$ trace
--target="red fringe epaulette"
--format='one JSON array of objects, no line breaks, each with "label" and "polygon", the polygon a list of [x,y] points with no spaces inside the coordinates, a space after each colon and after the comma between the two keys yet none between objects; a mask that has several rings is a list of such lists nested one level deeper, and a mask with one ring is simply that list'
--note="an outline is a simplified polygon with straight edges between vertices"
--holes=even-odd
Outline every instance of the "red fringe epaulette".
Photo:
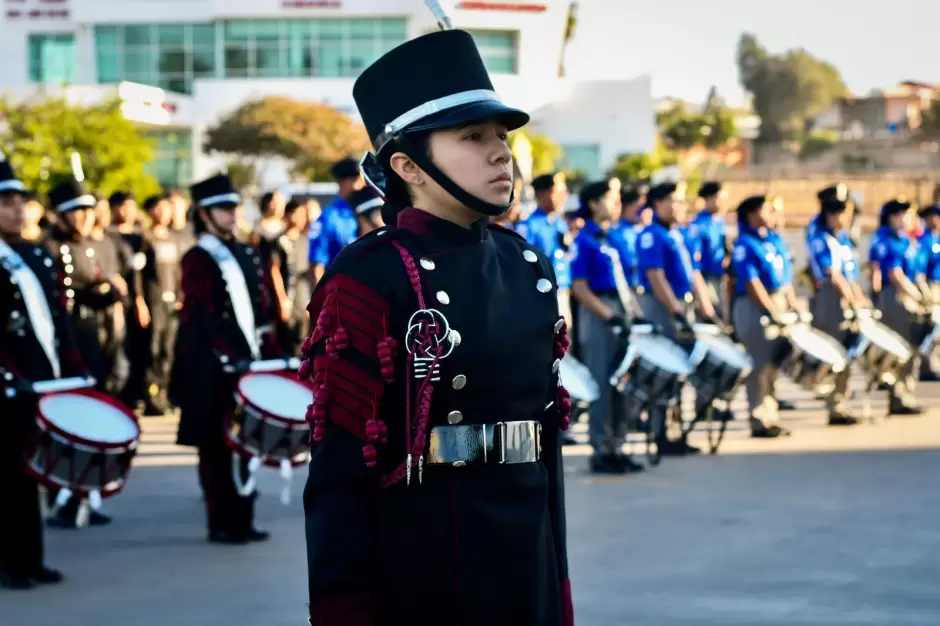
[{"label": "red fringe epaulette", "polygon": [[[559,378],[559,383],[556,392],[555,401],[555,405],[560,421],[560,426],[562,430],[568,430],[570,423],[570,418],[572,406],[569,392],[562,386]],[[570,344],[566,322],[562,317],[560,330],[556,333],[554,347],[554,355],[556,359],[563,359]]]}]

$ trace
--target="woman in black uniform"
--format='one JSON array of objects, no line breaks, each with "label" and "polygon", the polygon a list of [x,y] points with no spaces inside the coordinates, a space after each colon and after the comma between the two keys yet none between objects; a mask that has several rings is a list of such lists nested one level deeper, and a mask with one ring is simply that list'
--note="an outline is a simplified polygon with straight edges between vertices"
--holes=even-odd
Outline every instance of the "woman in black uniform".
[{"label": "woman in black uniform", "polygon": [[315,329],[304,343],[301,376],[314,382],[315,396],[309,412],[314,440],[305,500],[311,624],[560,626],[573,624],[567,565],[561,438],[570,410],[570,398],[558,381],[558,368],[569,339],[558,309],[552,262],[518,235],[487,220],[508,210],[513,202],[512,157],[506,133],[527,123],[529,115],[500,103],[471,36],[462,30],[428,34],[393,49],[358,77],[353,93],[377,154],[366,158],[364,172],[385,193],[384,226],[357,240],[340,253],[317,286],[308,309]]}]

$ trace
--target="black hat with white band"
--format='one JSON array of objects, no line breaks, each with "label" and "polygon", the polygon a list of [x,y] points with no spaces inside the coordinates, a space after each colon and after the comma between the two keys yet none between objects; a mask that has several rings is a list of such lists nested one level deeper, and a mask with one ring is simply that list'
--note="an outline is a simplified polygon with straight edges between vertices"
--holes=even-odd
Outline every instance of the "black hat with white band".
[{"label": "black hat with white band", "polygon": [[512,203],[497,205],[482,200],[468,193],[438,169],[424,151],[416,149],[408,137],[409,133],[449,128],[491,119],[499,120],[511,131],[529,122],[529,114],[503,104],[495,91],[480,54],[470,34],[459,30],[446,30],[425,35],[398,46],[380,58],[360,75],[353,88],[353,95],[377,156],[367,154],[362,161],[367,180],[384,193],[383,182],[371,174],[383,160],[396,151],[404,152],[451,195],[471,209],[487,215],[498,215],[508,210]]},{"label": "black hat with white band", "polygon": [[83,209],[94,209],[97,203],[97,198],[90,193],[84,181],[72,178],[55,186],[49,193],[49,202],[53,208],[58,213],[65,213],[76,210]]},{"label": "black hat with white band", "polygon": [[11,164],[6,159],[3,153],[0,151],[0,193],[18,193],[25,194],[27,191],[24,184],[17,178]]},{"label": "black hat with white band", "polygon": [[194,207],[208,209],[212,208],[225,209],[233,209],[240,205],[242,201],[230,178],[224,174],[219,174],[210,178],[191,185],[190,190],[192,201]]},{"label": "black hat with white band", "polygon": [[384,202],[370,187],[365,187],[352,193],[348,198],[348,202],[352,207],[357,215],[365,215],[375,210],[381,209]]}]

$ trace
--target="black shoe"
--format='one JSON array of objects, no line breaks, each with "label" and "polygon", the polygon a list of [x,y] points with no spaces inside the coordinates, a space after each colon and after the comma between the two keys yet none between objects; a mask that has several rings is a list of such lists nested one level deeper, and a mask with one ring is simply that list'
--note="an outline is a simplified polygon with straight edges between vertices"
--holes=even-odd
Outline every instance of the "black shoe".
[{"label": "black shoe", "polygon": [[251,542],[260,542],[267,541],[270,537],[270,533],[266,531],[262,531],[255,528],[252,528],[248,533],[247,540]]},{"label": "black shoe", "polygon": [[74,516],[68,516],[60,512],[46,520],[46,524],[51,527],[66,529],[77,529],[77,521]]},{"label": "black shoe", "polygon": [[924,410],[919,407],[913,407],[902,405],[898,405],[891,408],[889,415],[894,416],[918,416],[923,414]]},{"label": "black shoe", "polygon": [[39,571],[31,576],[32,580],[41,585],[52,584],[59,584],[65,579],[61,572],[43,566]]},{"label": "black shoe", "polygon": [[103,526],[108,525],[112,522],[112,518],[108,516],[96,511],[92,511],[89,516],[88,522],[90,526]]},{"label": "black shoe", "polygon": [[636,462],[628,455],[620,455],[616,457],[617,463],[628,473],[638,473],[645,470],[645,466]]},{"label": "black shoe", "polygon": [[625,467],[612,455],[597,455],[591,457],[590,466],[590,471],[595,474],[600,474],[617,475],[626,473]]},{"label": "black shoe", "polygon": [[241,545],[247,543],[248,539],[246,537],[237,535],[223,531],[210,531],[208,535],[208,542],[229,545]]},{"label": "black shoe", "polygon": [[28,577],[8,574],[4,572],[0,572],[0,587],[2,587],[13,590],[27,590],[35,587],[35,582]]},{"label": "black shoe", "polygon": [[776,438],[790,435],[790,431],[776,424],[768,426],[764,424],[759,420],[755,418],[750,419],[751,438]]},{"label": "black shoe", "polygon": [[833,426],[850,426],[858,424],[860,420],[856,417],[842,412],[834,411],[829,414],[828,425]]},{"label": "black shoe", "polygon": [[778,403],[778,411],[792,411],[796,410],[796,405],[790,401],[784,400],[778,400],[777,405]]},{"label": "black shoe", "polygon": [[697,454],[701,452],[700,449],[690,445],[684,440],[674,441],[670,440],[658,444],[659,452],[661,456],[684,456]]}]

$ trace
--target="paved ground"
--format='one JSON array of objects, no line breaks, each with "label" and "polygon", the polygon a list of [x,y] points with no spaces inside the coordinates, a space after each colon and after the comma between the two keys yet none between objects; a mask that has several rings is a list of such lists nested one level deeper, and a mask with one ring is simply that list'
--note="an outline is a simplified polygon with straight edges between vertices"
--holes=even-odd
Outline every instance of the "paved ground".
[{"label": "paved ground", "polygon": [[[785,382],[782,395],[796,401],[800,410],[787,415],[795,436],[786,441],[750,442],[740,420],[734,423],[721,455],[672,461],[640,476],[597,479],[585,473],[584,446],[569,447],[567,482],[570,556],[578,626],[796,626],[935,626],[940,623],[940,486],[940,385],[923,386],[924,401],[938,407],[930,416],[836,430],[825,427],[819,402]],[[0,622],[5,626],[224,626],[291,626],[305,623],[305,562],[299,496],[286,508],[278,502],[279,479],[270,471],[263,476],[258,522],[275,533],[271,543],[243,548],[216,547],[204,543],[202,510],[191,454],[172,445],[174,426],[170,419],[147,420],[145,443],[127,493],[105,505],[117,520],[111,528],[48,532],[49,562],[69,574],[68,585],[22,593],[0,592]],[[885,403],[880,393],[875,402],[876,414]],[[298,476],[293,493],[300,495],[302,476]]]}]

